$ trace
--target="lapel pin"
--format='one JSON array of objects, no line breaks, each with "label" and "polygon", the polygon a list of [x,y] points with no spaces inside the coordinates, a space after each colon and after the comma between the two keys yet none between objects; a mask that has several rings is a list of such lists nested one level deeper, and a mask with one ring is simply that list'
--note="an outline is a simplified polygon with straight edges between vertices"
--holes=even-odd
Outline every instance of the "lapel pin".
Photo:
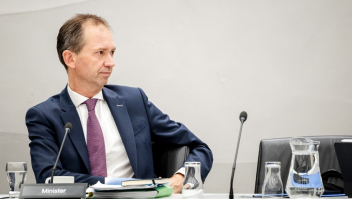
[{"label": "lapel pin", "polygon": [[115,106],[119,107],[123,107],[123,104],[118,104]]}]

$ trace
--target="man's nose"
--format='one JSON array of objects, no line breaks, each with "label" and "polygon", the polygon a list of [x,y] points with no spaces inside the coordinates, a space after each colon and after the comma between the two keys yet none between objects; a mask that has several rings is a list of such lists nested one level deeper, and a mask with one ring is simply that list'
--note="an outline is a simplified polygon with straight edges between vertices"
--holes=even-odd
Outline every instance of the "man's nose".
[{"label": "man's nose", "polygon": [[115,65],[115,61],[114,63],[113,56],[112,55],[108,55],[104,63],[105,66],[108,67],[114,67]]}]

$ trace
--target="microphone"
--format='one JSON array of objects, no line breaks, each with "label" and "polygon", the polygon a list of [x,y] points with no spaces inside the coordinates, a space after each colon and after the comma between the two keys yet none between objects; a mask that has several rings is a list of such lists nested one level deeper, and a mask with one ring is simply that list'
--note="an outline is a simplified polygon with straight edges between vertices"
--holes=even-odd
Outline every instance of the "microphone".
[{"label": "microphone", "polygon": [[60,155],[68,133],[72,130],[72,124],[69,122],[67,122],[64,127],[65,129],[65,133],[54,165],[53,168],[50,180],[51,180],[50,184],[45,184],[41,183],[35,184],[22,184],[21,186],[20,195],[24,198],[45,198],[49,199],[68,198],[86,198],[86,190],[89,184],[85,183],[61,183],[53,184],[54,171],[55,171]]},{"label": "microphone", "polygon": [[72,128],[72,124],[69,122],[67,122],[64,127],[65,129],[65,133],[62,143],[60,147],[60,149],[58,153],[57,158],[53,167],[52,173],[51,176],[51,183],[50,181],[51,185],[53,182],[54,171],[55,171],[60,155],[68,133],[70,132]]},{"label": "microphone", "polygon": [[232,199],[234,198],[233,191],[233,181],[236,165],[238,150],[240,142],[241,135],[242,131],[243,124],[247,119],[247,113],[244,111],[243,110],[240,114],[239,118],[241,122],[241,125],[239,133],[237,145],[235,157],[232,170],[231,180],[230,185],[230,189],[229,198]]}]

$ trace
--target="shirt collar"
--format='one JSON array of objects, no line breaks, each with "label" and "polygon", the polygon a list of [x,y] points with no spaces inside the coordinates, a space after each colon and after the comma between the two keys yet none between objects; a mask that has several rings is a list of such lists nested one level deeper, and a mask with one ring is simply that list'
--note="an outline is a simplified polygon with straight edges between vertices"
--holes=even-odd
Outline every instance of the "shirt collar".
[{"label": "shirt collar", "polygon": [[[72,101],[75,106],[76,107],[80,106],[82,103],[89,99],[89,98],[86,97],[79,94],[71,89],[69,85],[68,84],[67,89],[68,93]],[[104,101],[103,95],[102,94],[102,90],[94,96],[91,98],[99,99],[97,100],[102,100]]]}]

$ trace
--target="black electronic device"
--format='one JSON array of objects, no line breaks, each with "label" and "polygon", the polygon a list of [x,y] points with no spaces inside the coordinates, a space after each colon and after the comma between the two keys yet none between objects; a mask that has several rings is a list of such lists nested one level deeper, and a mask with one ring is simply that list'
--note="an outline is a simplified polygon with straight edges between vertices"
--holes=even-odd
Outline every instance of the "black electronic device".
[{"label": "black electronic device", "polygon": [[344,193],[349,197],[347,198],[352,198],[352,150],[352,142],[337,142],[333,145],[335,146],[335,150],[339,164],[344,182]]}]

